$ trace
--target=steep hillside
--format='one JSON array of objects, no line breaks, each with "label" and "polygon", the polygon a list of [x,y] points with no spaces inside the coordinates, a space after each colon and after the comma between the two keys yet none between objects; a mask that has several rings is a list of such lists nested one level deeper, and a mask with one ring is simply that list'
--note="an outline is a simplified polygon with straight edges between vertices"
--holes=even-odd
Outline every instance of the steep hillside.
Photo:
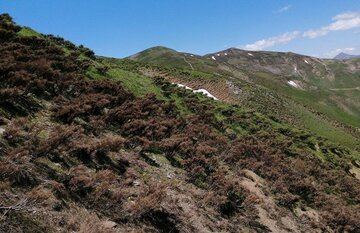
[{"label": "steep hillside", "polygon": [[[15,25],[9,15],[0,15],[0,212],[0,232],[232,232],[358,232],[360,224],[360,156],[358,152],[331,142],[309,131],[300,129],[246,107],[215,100],[168,82],[166,78],[143,74],[161,68],[132,61],[97,57],[88,49],[57,37],[40,34]],[[203,73],[188,73],[181,70],[162,68],[162,72],[190,79],[201,77]],[[220,75],[208,74],[207,78],[215,83]]]},{"label": "steep hillside", "polygon": [[[158,47],[144,51],[129,59],[152,65],[151,69],[144,72],[144,74],[160,75],[167,78],[171,81],[209,90],[216,95],[224,96],[223,100],[247,106],[268,115],[273,115],[285,122],[295,124],[299,127],[304,127],[335,142],[344,143],[348,146],[353,147],[359,144],[360,132],[360,92],[358,88],[360,81],[359,63],[356,59],[343,62],[334,60],[322,60],[317,58],[290,53],[266,52],[252,52],[232,48],[202,57],[198,56],[189,57],[188,53],[181,53],[171,50],[171,57],[178,60],[171,64],[166,62],[168,54],[157,53]],[[183,73],[197,72],[204,73],[196,77],[183,75],[177,70],[182,70]],[[193,69],[189,69],[189,65],[180,62],[184,59],[191,63]],[[210,81],[206,78],[210,74],[218,76]],[[142,53],[147,54],[146,59],[142,59]],[[204,66],[199,64],[209,64]]]},{"label": "steep hillside", "polygon": [[[356,62],[344,62],[332,60],[323,60],[316,58],[290,53],[266,52],[251,52],[235,49],[231,49],[215,54],[207,55],[208,59],[216,56],[217,61],[231,67],[234,73],[240,71],[247,74],[249,80],[257,84],[264,86],[293,99],[300,104],[304,104],[321,113],[335,120],[350,126],[360,128],[360,93],[357,88],[360,84],[360,70],[356,68]],[[226,70],[230,69],[226,66]]]}]

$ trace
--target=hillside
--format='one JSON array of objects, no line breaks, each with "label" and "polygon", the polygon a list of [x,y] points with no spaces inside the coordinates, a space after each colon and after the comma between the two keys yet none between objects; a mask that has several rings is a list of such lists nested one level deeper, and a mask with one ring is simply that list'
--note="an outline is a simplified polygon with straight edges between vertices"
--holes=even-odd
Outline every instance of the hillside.
[{"label": "hillside", "polygon": [[[227,75],[234,71],[222,69],[218,72],[212,72],[219,64],[203,57],[187,55],[185,59],[176,52],[161,48],[165,54],[174,54],[174,64],[181,58],[186,69],[161,65],[151,58],[152,64],[122,59],[98,57],[89,49],[51,35],[43,35],[28,28],[17,26],[7,14],[0,16],[0,207],[1,214],[0,232],[215,232],[360,232],[360,155],[353,144],[335,143],[318,134],[286,122],[272,112],[259,112],[260,107],[250,107],[258,101],[252,100],[251,92],[263,93],[258,98],[268,97],[277,93],[246,80],[245,74],[238,75],[229,80]],[[231,85],[233,92],[220,97],[226,101],[216,100],[171,83],[176,80],[189,83],[192,89],[200,89],[199,85]],[[249,97],[240,103],[236,93],[249,92]],[[335,126],[350,142],[357,139]],[[198,70],[197,64],[188,65],[196,59],[203,68]],[[274,101],[274,105],[295,103]]]},{"label": "hillside", "polygon": [[356,88],[360,85],[360,69],[354,68],[355,62],[351,63],[329,60],[322,60],[317,58],[290,53],[266,52],[248,52],[234,49],[227,52],[228,56],[221,56],[221,52],[218,58],[219,62],[222,62],[234,69],[234,73],[238,71],[242,71],[246,73],[251,81],[286,95],[299,103],[304,104],[325,115],[344,124],[359,128],[360,126],[360,104],[358,100],[360,96]]},{"label": "hillside", "polygon": [[[204,88],[218,95],[224,96],[223,100],[244,105],[268,115],[273,115],[285,122],[306,128],[335,142],[344,143],[353,148],[359,145],[360,131],[360,93],[358,89],[360,85],[360,69],[358,60],[337,61],[333,60],[322,60],[317,58],[290,53],[268,52],[251,52],[233,48],[201,57],[173,51],[160,55],[155,47],[128,58],[129,59],[159,67],[152,68],[152,74],[166,77],[171,80],[199,88]],[[172,72],[176,69],[181,70],[185,73],[201,73],[197,76],[183,75]],[[192,69],[185,63],[181,61],[185,60],[192,65]],[[209,74],[215,77],[209,80]],[[168,63],[168,59],[174,61]]]}]

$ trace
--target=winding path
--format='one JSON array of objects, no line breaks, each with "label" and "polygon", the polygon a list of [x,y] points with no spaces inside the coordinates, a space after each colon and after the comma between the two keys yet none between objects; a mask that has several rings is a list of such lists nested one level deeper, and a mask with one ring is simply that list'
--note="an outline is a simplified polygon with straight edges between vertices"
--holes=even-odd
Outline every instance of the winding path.
[{"label": "winding path", "polygon": [[194,69],[191,63],[187,61],[185,57],[183,57],[184,61],[190,66],[193,71]]}]

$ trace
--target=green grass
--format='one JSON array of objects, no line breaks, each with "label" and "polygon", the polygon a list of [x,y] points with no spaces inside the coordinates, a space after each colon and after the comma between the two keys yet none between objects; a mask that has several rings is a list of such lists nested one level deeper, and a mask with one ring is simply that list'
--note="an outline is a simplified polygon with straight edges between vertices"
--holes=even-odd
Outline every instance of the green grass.
[{"label": "green grass", "polygon": [[[165,68],[173,69],[174,68],[186,70],[189,72],[194,71],[194,75],[200,71],[202,76],[205,72],[209,75],[213,75],[213,74],[221,72],[218,68],[218,66],[215,62],[210,59],[198,56],[189,56],[171,49],[159,46],[157,47],[151,48],[141,52],[137,56],[130,58],[139,62],[155,65]],[[193,71],[189,64],[190,63],[194,69]]]},{"label": "green grass", "polygon": [[114,69],[110,69],[107,73],[107,77],[112,79],[119,80],[124,86],[127,89],[135,95],[138,96],[142,96],[149,93],[154,93],[158,98],[163,99],[161,89],[154,84],[152,80],[146,77],[141,75],[135,74],[131,72],[117,68],[112,68]]},{"label": "green grass", "polygon": [[39,33],[28,27],[23,27],[17,34],[24,37],[33,37],[42,38],[43,36]]},{"label": "green grass", "polygon": [[181,98],[178,94],[174,93],[170,95],[170,99],[174,101],[175,105],[179,111],[183,114],[187,115],[191,115],[192,114],[190,110],[189,112],[189,109],[184,105],[183,98]]},{"label": "green grass", "polygon": [[149,79],[143,76],[119,69],[111,69],[108,73],[112,78],[120,80],[124,85],[129,90],[136,95],[140,96],[149,93],[153,93],[157,95],[157,96],[161,96],[161,90],[153,84],[152,80]]},{"label": "green grass", "polygon": [[[358,115],[352,115],[346,112],[345,110],[338,106],[336,102],[334,102],[329,94],[325,92],[315,92],[305,91],[294,89],[292,90],[286,90],[285,93],[296,101],[307,105],[329,117],[345,124],[356,127],[360,127],[360,120]],[[359,111],[353,106],[349,106],[349,110],[353,108],[354,112]]]},{"label": "green grass", "polygon": [[307,110],[306,108],[299,105],[292,104],[292,110],[301,121],[305,123],[306,127],[312,132],[323,137],[328,139],[334,143],[338,144],[343,145],[349,148],[354,149],[360,144],[360,140],[339,128],[333,126],[327,121],[318,117],[313,113]]},{"label": "green grass", "polygon": [[[251,77],[254,82],[263,86],[267,87],[271,94],[273,92],[281,94],[286,102],[282,105],[277,105],[270,101],[274,98],[263,98],[263,96],[270,96],[263,90],[257,90],[253,88],[250,90],[255,91],[256,99],[247,99],[248,105],[252,104],[257,111],[266,112],[267,110],[274,111],[274,116],[281,118],[281,114],[284,114],[285,118],[291,122],[294,122],[297,127],[304,127],[317,135],[326,138],[334,143],[343,145],[352,149],[359,147],[360,139],[353,136],[340,127],[335,127],[328,118],[337,120],[346,124],[356,126],[360,126],[360,122],[357,117],[348,114],[337,107],[335,103],[330,102],[329,93],[312,91],[304,91],[288,86],[282,77],[276,77],[267,73],[257,73]],[[312,109],[324,114],[327,118],[309,110]],[[256,107],[258,105],[261,107]]]},{"label": "green grass", "polygon": [[90,66],[86,72],[86,76],[92,79],[97,80],[101,80],[106,78],[106,77],[98,72],[94,66]]},{"label": "green grass", "polygon": [[[267,73],[263,73],[259,72],[252,76],[256,83],[257,83],[290,98],[300,104],[308,106],[317,111],[335,120],[350,126],[356,127],[360,127],[359,109],[349,100],[352,96],[343,96],[337,93],[333,93],[330,91],[326,91],[321,89],[313,91],[305,91],[293,88],[286,84],[286,80],[279,78],[273,75]],[[356,115],[353,115],[347,112],[332,99],[336,97],[340,100],[344,105],[352,111]],[[360,96],[356,94],[352,94],[353,97]]]}]

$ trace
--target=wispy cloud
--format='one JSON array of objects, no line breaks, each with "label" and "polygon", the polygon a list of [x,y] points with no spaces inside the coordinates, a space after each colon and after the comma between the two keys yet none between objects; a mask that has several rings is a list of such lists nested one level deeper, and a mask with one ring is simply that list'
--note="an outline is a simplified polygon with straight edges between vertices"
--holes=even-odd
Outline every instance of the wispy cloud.
[{"label": "wispy cloud", "polygon": [[288,5],[284,6],[275,11],[275,13],[282,13],[288,11],[291,7],[291,5]]},{"label": "wispy cloud", "polygon": [[278,36],[273,37],[265,39],[260,40],[255,42],[251,44],[248,44],[244,46],[241,46],[239,47],[247,50],[262,50],[266,48],[272,47],[279,44],[285,44],[297,38],[300,33],[299,31],[295,31],[291,32],[287,32]]},{"label": "wispy cloud", "polygon": [[333,31],[336,31],[347,30],[355,28],[360,27],[360,12],[346,12],[348,13],[343,13],[336,16],[332,18],[333,22],[330,24],[326,26],[316,29],[309,30],[303,33],[303,36],[309,38],[316,38],[322,36],[324,36]]},{"label": "wispy cloud", "polygon": [[[261,50],[272,47],[279,44],[285,44],[299,37],[301,33],[303,37],[312,39],[317,37],[324,36],[333,31],[341,31],[348,30],[356,28],[360,28],[360,12],[347,12],[336,15],[332,19],[333,22],[326,26],[317,29],[313,29],[303,32],[296,31],[288,32],[282,34],[278,36],[260,40],[250,44],[242,45],[237,47],[248,50]],[[341,52],[355,52],[354,48],[345,48],[341,49],[337,49],[324,54],[324,56],[329,57]],[[288,10],[292,6],[288,5],[281,8],[276,12],[280,13]],[[353,32],[356,33],[360,33],[360,30]]]}]

